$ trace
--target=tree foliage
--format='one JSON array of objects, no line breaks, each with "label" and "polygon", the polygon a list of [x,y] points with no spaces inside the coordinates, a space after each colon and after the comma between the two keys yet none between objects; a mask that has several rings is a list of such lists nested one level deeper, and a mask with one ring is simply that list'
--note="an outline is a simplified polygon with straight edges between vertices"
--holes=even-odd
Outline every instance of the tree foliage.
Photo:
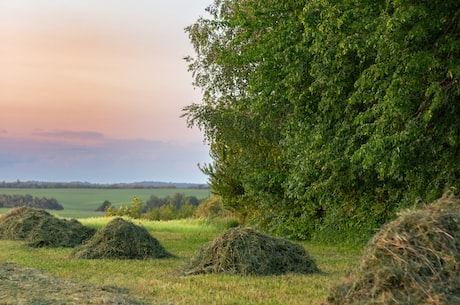
[{"label": "tree foliage", "polygon": [[225,209],[222,202],[219,197],[214,195],[210,197],[202,202],[200,204],[194,212],[194,216],[198,218],[208,219],[209,220],[215,218],[229,218],[233,216],[231,212]]},{"label": "tree foliage", "polygon": [[24,206],[34,208],[56,210],[62,210],[65,208],[54,198],[48,198],[44,197],[40,198],[38,197],[34,197],[28,194],[24,195],[16,194],[11,195],[5,194],[0,194],[0,208],[11,208],[20,207]]},{"label": "tree foliage", "polygon": [[104,201],[100,206],[95,209],[95,211],[104,212],[110,207],[112,207],[112,203],[110,201],[106,200],[104,200]]},{"label": "tree foliage", "polygon": [[[163,220],[182,219],[192,217],[196,208],[201,202],[194,196],[186,196],[180,193],[175,193],[172,197],[170,196],[160,198],[155,195],[153,195],[145,202],[136,196],[133,197],[130,206],[126,205],[121,205],[118,209],[114,207],[108,202],[104,209],[106,217],[115,216],[127,216],[136,219],[142,218],[152,220]],[[104,206],[107,201],[102,205]]]},{"label": "tree foliage", "polygon": [[446,187],[460,187],[460,23],[460,2],[455,0],[439,1],[395,0],[391,1],[345,0],[282,1],[260,0],[216,0],[207,9],[208,16],[200,18],[186,30],[195,49],[196,56],[186,58],[197,85],[203,92],[203,101],[183,108],[189,124],[202,128],[210,145],[213,162],[201,168],[210,178],[212,190],[220,196],[227,207],[277,233],[303,239],[331,231],[368,233],[394,216],[397,210],[415,203],[431,201],[440,196]]}]

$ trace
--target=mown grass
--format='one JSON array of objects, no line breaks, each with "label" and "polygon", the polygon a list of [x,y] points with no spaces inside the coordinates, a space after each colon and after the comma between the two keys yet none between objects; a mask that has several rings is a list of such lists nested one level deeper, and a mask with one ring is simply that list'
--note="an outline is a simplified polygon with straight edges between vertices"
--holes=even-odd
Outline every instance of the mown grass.
[{"label": "mown grass", "polygon": [[[292,304],[321,304],[327,296],[330,286],[346,277],[355,266],[359,257],[359,249],[319,245],[308,243],[303,244],[324,273],[311,275],[255,276],[246,277],[227,275],[200,275],[181,277],[173,272],[188,261],[203,244],[210,241],[225,230],[225,222],[207,222],[200,220],[181,220],[179,221],[157,222],[135,221],[147,228],[151,234],[157,238],[167,250],[178,256],[179,258],[139,260],[78,260],[68,258],[72,249],[34,249],[22,246],[20,242],[0,241],[0,262],[10,262],[25,266],[37,268],[58,276],[91,285],[112,285],[128,289],[133,296],[144,299],[152,304]],[[80,219],[84,224],[99,228],[110,220],[106,218]]]},{"label": "mown grass", "polygon": [[147,189],[71,189],[61,188],[57,189],[15,188],[0,188],[0,194],[4,194],[11,195],[15,194],[22,195],[28,194],[37,197],[55,198],[65,209],[61,211],[51,211],[53,214],[64,217],[78,218],[103,216],[103,212],[94,212],[105,200],[110,201],[117,209],[121,204],[130,205],[133,197],[136,196],[145,202],[153,195],[162,198],[179,193],[189,196],[194,196],[200,200],[209,197],[209,190],[203,189],[181,189],[169,188]]}]

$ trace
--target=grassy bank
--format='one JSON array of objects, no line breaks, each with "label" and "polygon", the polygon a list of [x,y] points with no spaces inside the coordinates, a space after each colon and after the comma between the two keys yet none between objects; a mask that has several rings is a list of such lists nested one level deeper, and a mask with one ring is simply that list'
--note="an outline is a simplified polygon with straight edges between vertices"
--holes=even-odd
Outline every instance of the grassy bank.
[{"label": "grassy bank", "polygon": [[[20,242],[0,241],[0,262],[8,262],[40,269],[60,277],[95,286],[112,285],[128,289],[131,295],[142,299],[152,304],[306,304],[321,304],[328,293],[330,285],[344,278],[354,267],[359,257],[359,251],[348,248],[325,246],[308,243],[303,243],[324,273],[311,275],[255,276],[246,277],[226,275],[202,275],[183,277],[175,275],[173,271],[189,260],[202,245],[211,240],[225,230],[225,223],[211,223],[199,220],[182,220],[163,222],[135,222],[142,225],[163,244],[166,249],[180,258],[153,260],[69,260],[70,249],[33,249],[22,246]],[[80,219],[84,224],[98,228],[102,227],[110,219],[100,218]]]}]

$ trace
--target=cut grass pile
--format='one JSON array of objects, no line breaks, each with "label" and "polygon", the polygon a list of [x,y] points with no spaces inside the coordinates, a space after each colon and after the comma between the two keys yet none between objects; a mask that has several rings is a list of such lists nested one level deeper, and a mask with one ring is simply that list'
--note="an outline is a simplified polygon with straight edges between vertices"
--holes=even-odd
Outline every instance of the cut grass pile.
[{"label": "cut grass pile", "polygon": [[178,271],[181,275],[188,275],[214,273],[221,273],[245,275],[277,275],[289,273],[296,273],[305,274],[319,272],[318,268],[313,260],[302,246],[283,239],[275,238],[261,233],[251,228],[245,227],[236,227],[228,230],[201,248],[188,264]]},{"label": "cut grass pile", "polygon": [[91,259],[98,259],[102,258],[113,259],[136,259],[159,258],[164,258],[173,257],[160,243],[157,239],[150,235],[146,229],[121,218],[115,218],[107,224],[104,228],[99,231],[89,240],[82,245],[74,249],[71,255],[72,258]]},{"label": "cut grass pile", "polygon": [[26,207],[13,208],[8,212],[0,216],[0,239],[13,240],[24,240],[28,246],[35,247],[75,247],[91,237],[97,231],[93,228],[86,227],[74,219],[70,220],[60,219],[55,217],[44,210]]},{"label": "cut grass pile", "polygon": [[356,305],[367,304],[406,304],[410,305],[429,304],[460,304],[460,200],[451,193],[447,193],[437,201],[420,209],[402,212],[397,219],[383,227],[374,237],[366,247],[359,269],[356,274],[351,275],[344,283],[333,288],[328,298],[328,304],[352,304]]}]

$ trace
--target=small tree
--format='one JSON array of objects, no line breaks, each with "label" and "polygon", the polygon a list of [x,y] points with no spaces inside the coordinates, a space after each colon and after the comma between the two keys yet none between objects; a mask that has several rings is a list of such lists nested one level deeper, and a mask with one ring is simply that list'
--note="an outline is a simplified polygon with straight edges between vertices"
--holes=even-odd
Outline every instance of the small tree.
[{"label": "small tree", "polygon": [[196,208],[189,202],[187,202],[181,206],[178,210],[177,213],[177,217],[178,219],[182,219],[192,217]]},{"label": "small tree", "polygon": [[160,220],[160,209],[158,208],[152,208],[154,209],[150,209],[144,216],[144,218],[149,220],[156,221]]},{"label": "small tree", "polygon": [[139,198],[136,196],[134,196],[131,203],[131,206],[121,205],[119,209],[114,208],[110,205],[105,211],[105,215],[106,217],[113,216],[128,216],[133,218],[138,219],[142,217],[142,209],[143,201]]},{"label": "small tree", "polygon": [[115,216],[115,212],[117,210],[112,206],[108,206],[105,211],[104,216],[106,217]]},{"label": "small tree", "polygon": [[173,204],[169,203],[169,204],[163,206],[159,208],[160,220],[171,220],[176,218],[177,216],[177,210],[175,206]]},{"label": "small tree", "polygon": [[159,197],[155,195],[151,195],[149,199],[147,200],[143,206],[143,208],[144,212],[148,212],[148,211],[153,209],[158,208],[166,204],[170,200],[167,198],[159,198]]},{"label": "small tree", "polygon": [[128,211],[128,215],[133,218],[137,219],[141,218],[142,214],[142,209],[143,201],[139,198],[136,196],[134,196],[131,203],[131,206]]},{"label": "small tree", "polygon": [[105,211],[110,207],[112,207],[112,203],[110,201],[106,200],[94,211],[106,212]]},{"label": "small tree", "polygon": [[213,196],[205,200],[195,209],[194,216],[200,218],[206,218],[223,217],[230,216],[232,213],[228,210],[225,209],[221,200],[219,196]]}]

